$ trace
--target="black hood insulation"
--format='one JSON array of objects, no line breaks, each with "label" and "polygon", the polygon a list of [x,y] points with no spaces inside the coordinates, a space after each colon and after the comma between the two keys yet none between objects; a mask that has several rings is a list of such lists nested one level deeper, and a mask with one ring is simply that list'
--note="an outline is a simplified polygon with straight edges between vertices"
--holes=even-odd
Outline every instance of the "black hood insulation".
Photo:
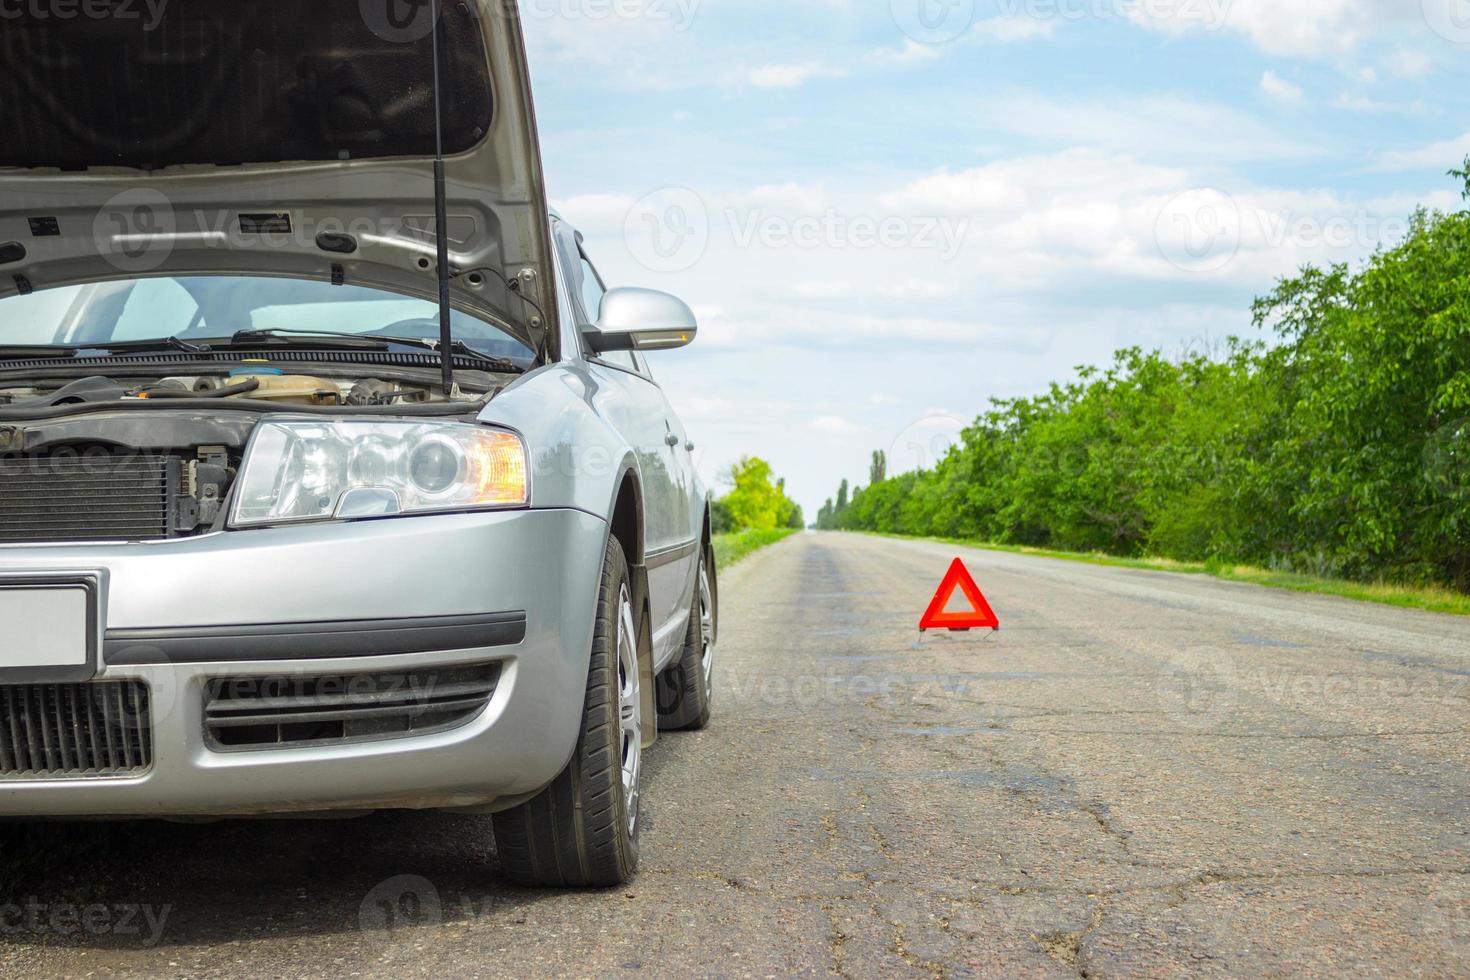
[{"label": "black hood insulation", "polygon": [[[399,0],[173,0],[160,4],[134,0],[100,0],[79,6],[78,15],[63,20],[27,4],[5,18],[0,41],[0,132],[26,135],[0,142],[0,167],[83,169],[102,166],[150,169],[189,164],[241,164],[433,155],[434,147],[431,39],[425,16],[430,4]],[[489,133],[492,116],[488,69],[473,4],[446,4],[445,9],[445,153],[470,150]]]}]

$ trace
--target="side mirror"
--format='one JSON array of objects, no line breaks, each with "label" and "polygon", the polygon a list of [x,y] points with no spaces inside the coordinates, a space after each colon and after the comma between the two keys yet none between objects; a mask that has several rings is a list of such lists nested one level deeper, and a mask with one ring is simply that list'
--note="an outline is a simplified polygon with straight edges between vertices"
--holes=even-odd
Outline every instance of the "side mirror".
[{"label": "side mirror", "polygon": [[583,333],[595,353],[632,350],[647,351],[673,350],[689,345],[697,335],[697,321],[692,311],[684,302],[669,294],[641,288],[619,288],[608,291],[602,298],[598,326]]}]

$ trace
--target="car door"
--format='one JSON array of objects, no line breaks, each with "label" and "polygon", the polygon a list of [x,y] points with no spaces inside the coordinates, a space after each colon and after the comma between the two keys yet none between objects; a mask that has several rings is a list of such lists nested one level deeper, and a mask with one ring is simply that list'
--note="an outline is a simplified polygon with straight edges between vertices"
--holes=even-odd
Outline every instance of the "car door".
[{"label": "car door", "polygon": [[[641,357],[632,352],[613,352],[588,357],[588,367],[600,384],[598,403],[603,413],[635,449],[644,501],[645,561],[648,571],[655,664],[662,667],[681,647],[689,613],[689,603],[698,554],[699,529],[691,527],[688,503],[695,479],[687,437],[660,387],[655,383]],[[592,326],[606,288],[576,234],[566,225],[558,222],[556,236],[577,316],[582,325]]]},{"label": "car door", "polygon": [[[704,501],[694,456],[697,447],[657,379],[653,374],[642,353],[635,353],[635,357],[640,375],[646,378],[658,391],[668,428],[676,439],[674,450],[675,462],[678,468],[677,478],[679,493],[679,513],[686,541],[699,541],[703,531]],[[690,564],[691,585],[697,569],[698,556]]]}]

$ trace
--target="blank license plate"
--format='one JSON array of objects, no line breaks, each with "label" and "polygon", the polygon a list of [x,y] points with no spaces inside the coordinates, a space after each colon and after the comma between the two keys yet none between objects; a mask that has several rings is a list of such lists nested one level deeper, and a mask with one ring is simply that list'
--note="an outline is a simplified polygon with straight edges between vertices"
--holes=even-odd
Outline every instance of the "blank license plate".
[{"label": "blank license plate", "polygon": [[80,585],[47,587],[7,587],[0,584],[0,670],[60,668],[85,668],[90,662],[92,644],[90,607],[92,596],[88,589]]}]

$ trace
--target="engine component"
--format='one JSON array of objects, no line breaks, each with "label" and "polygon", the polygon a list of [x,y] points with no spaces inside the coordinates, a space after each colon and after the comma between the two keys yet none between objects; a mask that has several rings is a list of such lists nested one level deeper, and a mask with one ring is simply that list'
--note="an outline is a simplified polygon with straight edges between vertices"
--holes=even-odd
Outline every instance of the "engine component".
[{"label": "engine component", "polygon": [[259,385],[251,391],[249,397],[253,399],[316,406],[336,406],[342,403],[341,391],[335,383],[319,378],[301,375],[286,375],[266,372],[256,373],[246,371],[231,373],[232,386],[253,381]]},{"label": "engine component", "polygon": [[127,395],[125,389],[112,379],[100,376],[80,379],[67,384],[48,395],[39,397],[32,402],[24,401],[17,404],[31,404],[48,407],[73,404],[113,401],[119,400]]},{"label": "engine component", "polygon": [[141,453],[71,452],[39,457],[0,458],[0,542],[10,543],[103,540],[151,540],[170,537],[174,523],[173,504],[179,495],[180,467],[176,457]]},{"label": "engine component", "polygon": [[222,446],[206,446],[199,449],[196,459],[188,462],[184,467],[182,492],[175,510],[176,516],[175,531],[186,534],[199,528],[212,526],[218,518],[229,486],[233,477],[226,448]]},{"label": "engine component", "polygon": [[347,396],[347,404],[351,406],[383,406],[403,402],[414,402],[423,400],[425,393],[419,390],[405,389],[400,386],[377,379],[365,379],[356,383]]}]

